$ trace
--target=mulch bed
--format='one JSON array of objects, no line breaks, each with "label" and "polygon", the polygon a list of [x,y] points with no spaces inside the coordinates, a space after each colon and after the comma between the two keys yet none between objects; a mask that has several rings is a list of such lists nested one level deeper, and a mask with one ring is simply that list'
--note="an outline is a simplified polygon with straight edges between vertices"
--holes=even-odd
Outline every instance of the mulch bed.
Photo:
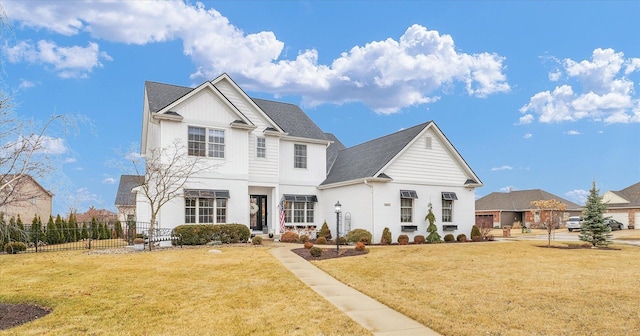
[{"label": "mulch bed", "polygon": [[34,305],[28,304],[10,304],[0,303],[0,330],[4,330],[32,321],[48,314],[52,311],[49,309]]},{"label": "mulch bed", "polygon": [[358,251],[353,248],[341,248],[338,253],[335,248],[322,248],[323,251],[320,257],[314,257],[309,254],[309,249],[300,248],[290,250],[306,260],[323,260],[337,258],[355,256],[363,255],[368,253],[368,251]]}]

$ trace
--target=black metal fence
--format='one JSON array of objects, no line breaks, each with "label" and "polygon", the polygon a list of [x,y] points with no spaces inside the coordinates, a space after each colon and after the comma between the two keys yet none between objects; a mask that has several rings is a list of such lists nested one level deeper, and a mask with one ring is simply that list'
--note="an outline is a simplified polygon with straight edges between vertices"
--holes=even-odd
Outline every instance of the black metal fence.
[{"label": "black metal fence", "polygon": [[102,249],[121,248],[133,244],[134,238],[143,238],[145,242],[145,247],[152,245],[179,243],[179,237],[175,236],[172,229],[155,227],[151,230],[149,223],[137,222],[119,223],[121,222],[105,223],[91,222],[87,223],[65,224],[60,227],[53,225],[28,224],[23,227],[15,224],[0,223],[0,242],[2,249],[1,253],[6,253],[5,246],[11,242],[22,242],[26,248],[25,252],[32,253],[71,250],[79,250]]}]

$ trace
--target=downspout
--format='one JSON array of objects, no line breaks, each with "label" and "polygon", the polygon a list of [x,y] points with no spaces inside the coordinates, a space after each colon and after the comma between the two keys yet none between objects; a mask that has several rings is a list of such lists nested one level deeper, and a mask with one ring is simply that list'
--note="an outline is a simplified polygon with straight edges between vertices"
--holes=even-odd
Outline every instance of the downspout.
[{"label": "downspout", "polygon": [[[367,179],[365,177],[364,182],[364,184],[368,186],[370,189],[371,195],[370,200],[371,198],[371,218],[372,226],[371,230],[372,236],[372,240],[376,241],[375,240],[375,236],[374,229],[375,231],[374,212],[374,200],[373,195],[374,197],[373,191],[373,187],[372,185],[368,183]],[[370,242],[373,243],[373,242],[374,241]]]}]

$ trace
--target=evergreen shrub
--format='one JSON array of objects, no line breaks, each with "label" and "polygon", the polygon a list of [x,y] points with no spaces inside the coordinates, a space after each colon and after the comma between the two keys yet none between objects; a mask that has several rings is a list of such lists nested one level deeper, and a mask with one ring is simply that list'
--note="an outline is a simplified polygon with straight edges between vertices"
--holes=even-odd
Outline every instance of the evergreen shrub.
[{"label": "evergreen shrub", "polygon": [[425,242],[425,237],[422,235],[416,235],[414,238],[414,243],[417,244],[424,244]]},{"label": "evergreen shrub", "polygon": [[261,236],[255,236],[252,240],[252,244],[255,245],[262,245],[262,242],[263,240]]},{"label": "evergreen shrub", "polygon": [[457,241],[460,242],[466,242],[467,240],[467,236],[464,234],[458,234],[456,238]]},{"label": "evergreen shrub", "polygon": [[352,243],[362,242],[366,245],[370,244],[372,240],[372,236],[370,232],[364,229],[355,229],[347,233],[346,238],[347,242],[354,242]]},{"label": "evergreen shrub", "polygon": [[444,241],[447,242],[453,242],[455,239],[454,235],[450,233],[444,236]]},{"label": "evergreen shrub", "polygon": [[4,249],[5,253],[10,254],[16,254],[20,252],[26,251],[27,247],[26,246],[23,242],[10,242],[4,245]]},{"label": "evergreen shrub", "polygon": [[327,244],[327,239],[324,237],[320,237],[316,239],[316,244],[320,245],[324,245]]},{"label": "evergreen shrub", "polygon": [[309,250],[310,255],[314,257],[319,257],[321,256],[323,251],[322,250],[321,248],[317,247],[313,246],[315,247],[311,247]]},{"label": "evergreen shrub", "polygon": [[385,227],[383,231],[380,243],[382,245],[388,245],[392,243],[392,235],[388,227]]},{"label": "evergreen shrub", "polygon": [[318,234],[318,237],[323,237],[327,240],[331,240],[332,239],[332,235],[327,223],[326,224],[326,220],[321,227],[321,228]]},{"label": "evergreen shrub", "polygon": [[404,234],[402,234],[398,236],[397,240],[400,245],[407,245],[409,241],[409,239],[408,235]]}]

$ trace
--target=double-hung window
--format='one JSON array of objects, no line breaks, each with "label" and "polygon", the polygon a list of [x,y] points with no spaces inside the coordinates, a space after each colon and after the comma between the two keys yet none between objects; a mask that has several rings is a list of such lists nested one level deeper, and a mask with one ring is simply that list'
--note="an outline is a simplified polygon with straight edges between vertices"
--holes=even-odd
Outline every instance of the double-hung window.
[{"label": "double-hung window", "polygon": [[284,206],[285,216],[285,223],[290,224],[310,224],[314,223],[314,202],[285,202]]},{"label": "double-hung window", "polygon": [[256,157],[259,158],[266,158],[266,139],[263,137],[257,137],[256,152]]},{"label": "double-hung window", "polygon": [[190,224],[203,224],[226,223],[227,219],[226,217],[227,209],[228,191],[210,190],[189,190],[185,192],[185,223]]},{"label": "double-hung window", "polygon": [[457,200],[457,196],[455,192],[442,192],[442,222],[445,223],[449,223],[453,222],[453,200]]},{"label": "double-hung window", "polygon": [[400,219],[401,223],[413,223],[413,215],[414,199],[418,198],[415,190],[400,190]]},{"label": "double-hung window", "polygon": [[307,168],[307,147],[306,145],[298,144],[294,144],[294,167],[297,168]]},{"label": "double-hung window", "polygon": [[217,158],[225,158],[225,131],[218,129],[209,129],[202,127],[196,127],[188,126],[188,155],[193,156],[205,156]]}]

